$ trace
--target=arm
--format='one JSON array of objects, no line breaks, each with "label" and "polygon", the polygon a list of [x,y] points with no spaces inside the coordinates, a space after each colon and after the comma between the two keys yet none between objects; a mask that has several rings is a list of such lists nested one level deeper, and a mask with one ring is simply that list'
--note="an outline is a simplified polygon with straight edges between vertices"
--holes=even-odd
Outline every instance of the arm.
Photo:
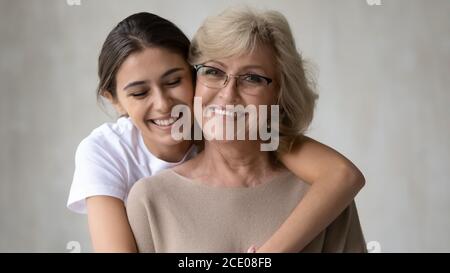
[{"label": "arm", "polygon": [[86,199],[88,214],[89,227],[93,248],[95,252],[137,252],[135,241],[127,217],[124,202],[120,199],[108,196],[94,196]]},{"label": "arm", "polygon": [[312,185],[302,200],[288,218],[268,241],[258,249],[258,252],[297,252],[301,250],[322,231],[348,206],[365,183],[364,175],[347,159],[336,151],[308,137],[299,137],[294,144],[290,152],[281,156],[281,160],[286,167],[304,181]]}]

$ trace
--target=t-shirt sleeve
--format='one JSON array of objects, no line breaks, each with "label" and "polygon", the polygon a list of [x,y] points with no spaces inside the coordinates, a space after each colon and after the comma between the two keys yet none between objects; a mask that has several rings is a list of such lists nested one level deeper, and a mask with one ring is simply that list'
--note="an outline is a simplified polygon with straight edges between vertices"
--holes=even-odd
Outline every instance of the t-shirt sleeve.
[{"label": "t-shirt sleeve", "polygon": [[125,200],[127,192],[126,174],[126,170],[119,156],[114,154],[114,149],[109,149],[95,139],[88,137],[81,142],[76,150],[75,161],[75,170],[68,200],[67,207],[71,210],[78,213],[87,213],[85,198],[92,196],[101,195],[110,196]]},{"label": "t-shirt sleeve", "polygon": [[141,179],[140,181],[136,182],[131,189],[128,197],[126,206],[128,219],[136,242],[137,247],[139,252],[155,252],[155,249],[151,227],[152,226],[149,213],[153,212],[152,211],[150,201],[150,197],[147,190],[145,186],[145,179]]}]

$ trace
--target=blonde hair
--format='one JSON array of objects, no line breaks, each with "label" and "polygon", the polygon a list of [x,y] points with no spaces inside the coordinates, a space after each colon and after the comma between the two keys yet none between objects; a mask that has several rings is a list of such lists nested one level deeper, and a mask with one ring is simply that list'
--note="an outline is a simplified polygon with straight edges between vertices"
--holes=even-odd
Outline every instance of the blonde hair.
[{"label": "blonde hair", "polygon": [[297,51],[293,35],[286,19],[282,14],[276,11],[258,11],[248,8],[235,8],[226,10],[220,14],[206,19],[193,38],[188,61],[192,64],[199,64],[214,59],[225,58],[250,52],[258,45],[268,45],[273,49],[278,68],[279,89],[278,103],[280,110],[280,144],[276,153],[288,152],[296,138],[304,133],[312,120],[317,94],[313,91],[314,83],[307,79],[301,54]]}]

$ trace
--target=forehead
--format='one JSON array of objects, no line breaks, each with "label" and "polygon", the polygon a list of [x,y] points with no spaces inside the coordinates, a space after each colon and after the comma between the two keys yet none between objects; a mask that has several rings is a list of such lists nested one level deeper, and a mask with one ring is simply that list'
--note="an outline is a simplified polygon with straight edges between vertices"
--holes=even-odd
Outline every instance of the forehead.
[{"label": "forehead", "polygon": [[158,67],[161,65],[165,66],[173,64],[185,64],[186,60],[179,54],[163,48],[157,47],[149,47],[137,52],[130,54],[125,60],[122,65],[122,67],[138,67],[143,65],[148,66],[150,63],[152,67]]},{"label": "forehead", "polygon": [[277,65],[275,52],[271,46],[265,45],[258,45],[252,50],[247,50],[241,53],[225,58],[221,58],[211,59],[211,61],[217,61],[224,65],[226,69],[230,69],[237,70],[247,67],[260,67],[267,73],[274,75],[276,74]]},{"label": "forehead", "polygon": [[121,82],[130,80],[130,78],[140,78],[157,79],[167,71],[171,69],[179,67],[183,68],[187,68],[187,62],[181,55],[166,49],[157,47],[150,47],[138,52],[132,53],[124,60],[117,73],[117,82]]}]

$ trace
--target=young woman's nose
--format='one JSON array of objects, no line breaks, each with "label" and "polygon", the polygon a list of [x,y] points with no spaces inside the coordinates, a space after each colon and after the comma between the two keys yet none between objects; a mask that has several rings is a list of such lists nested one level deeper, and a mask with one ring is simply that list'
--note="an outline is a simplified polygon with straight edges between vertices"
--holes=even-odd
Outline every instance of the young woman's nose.
[{"label": "young woman's nose", "polygon": [[153,108],[157,111],[163,113],[168,113],[170,112],[173,105],[173,102],[171,98],[164,91],[164,90],[157,88],[154,93],[153,104]]}]

